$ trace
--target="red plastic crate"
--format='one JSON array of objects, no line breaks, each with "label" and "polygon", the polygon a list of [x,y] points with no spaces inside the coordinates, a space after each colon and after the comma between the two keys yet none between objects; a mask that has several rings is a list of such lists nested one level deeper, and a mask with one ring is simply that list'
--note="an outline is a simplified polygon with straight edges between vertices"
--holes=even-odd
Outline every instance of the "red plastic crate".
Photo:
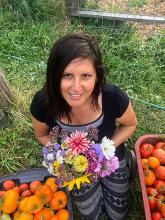
[{"label": "red plastic crate", "polygon": [[144,208],[145,212],[146,220],[151,220],[151,214],[148,199],[146,188],[146,183],[145,185],[144,178],[143,169],[141,163],[141,158],[140,151],[139,149],[141,144],[145,143],[149,143],[154,145],[157,142],[162,140],[160,136],[158,135],[150,134],[146,134],[148,135],[144,135],[140,137],[139,137],[135,144],[137,160],[138,169],[140,182],[141,187],[142,191],[142,195],[144,204]]}]

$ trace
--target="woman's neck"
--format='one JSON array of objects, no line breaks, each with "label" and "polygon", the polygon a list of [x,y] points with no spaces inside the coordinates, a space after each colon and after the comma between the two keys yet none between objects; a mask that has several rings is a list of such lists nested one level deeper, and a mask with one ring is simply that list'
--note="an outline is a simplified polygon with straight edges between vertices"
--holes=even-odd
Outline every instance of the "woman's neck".
[{"label": "woman's neck", "polygon": [[94,121],[101,116],[102,112],[102,99],[101,94],[98,99],[98,107],[95,106],[95,107],[90,104],[87,104],[79,108],[72,108],[70,115],[71,121],[71,123],[68,123],[68,119],[65,117],[62,118],[61,121],[66,124],[79,125],[87,124],[92,122]]}]

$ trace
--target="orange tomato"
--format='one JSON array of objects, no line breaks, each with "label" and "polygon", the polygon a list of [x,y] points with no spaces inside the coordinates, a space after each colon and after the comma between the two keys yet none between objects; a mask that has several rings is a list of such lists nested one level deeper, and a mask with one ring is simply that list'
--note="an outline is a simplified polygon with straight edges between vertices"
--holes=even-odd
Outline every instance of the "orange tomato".
[{"label": "orange tomato", "polygon": [[53,197],[50,201],[50,207],[54,210],[58,210],[64,208],[65,208],[65,207],[67,203],[67,196],[65,192],[60,190],[58,191],[56,191],[53,196]]},{"label": "orange tomato", "polygon": [[161,212],[164,218],[165,218],[165,204],[162,204],[161,208]]},{"label": "orange tomato", "polygon": [[68,220],[69,218],[69,214],[68,210],[64,209],[60,209],[56,214],[56,215],[58,218],[58,220]]},{"label": "orange tomato", "polygon": [[20,211],[16,209],[13,213],[12,215],[14,220],[15,220],[17,216],[21,213]]},{"label": "orange tomato", "polygon": [[148,159],[144,158],[142,159],[141,160],[142,167],[144,170],[149,169]]},{"label": "orange tomato", "polygon": [[158,158],[154,157],[149,157],[148,160],[149,167],[154,168],[158,167],[160,164],[160,162]]},{"label": "orange tomato", "polygon": [[46,180],[45,185],[48,185],[54,193],[55,191],[56,193],[58,186],[57,188],[57,184],[55,182],[55,178],[54,177],[50,177]]},{"label": "orange tomato", "polygon": [[32,220],[39,220],[43,219],[46,220],[50,220],[51,216],[55,215],[54,214],[53,210],[45,208],[42,209],[34,215],[34,219]]},{"label": "orange tomato", "polygon": [[52,220],[58,220],[60,219],[56,216],[58,215],[54,215],[49,219]]},{"label": "orange tomato", "polygon": [[2,205],[1,207],[1,211],[6,214],[10,214],[10,213],[14,212],[18,205],[18,201],[19,195],[17,191],[12,189],[9,190],[4,193],[4,195]]},{"label": "orange tomato", "polygon": [[144,170],[144,180],[146,185],[149,186],[153,185],[154,181],[155,183],[156,177],[153,171],[151,170]]},{"label": "orange tomato", "polygon": [[33,196],[23,198],[19,203],[19,208],[22,212],[35,213],[39,211],[43,208],[44,203],[43,203],[41,198],[35,195],[31,195]]},{"label": "orange tomato", "polygon": [[33,220],[33,214],[27,213],[16,213],[18,214],[14,215],[14,220]]},{"label": "orange tomato", "polygon": [[51,189],[48,185],[42,185],[36,190],[35,194],[36,196],[40,196],[44,203],[47,204],[48,204],[51,199],[52,199],[53,195],[53,193]]}]

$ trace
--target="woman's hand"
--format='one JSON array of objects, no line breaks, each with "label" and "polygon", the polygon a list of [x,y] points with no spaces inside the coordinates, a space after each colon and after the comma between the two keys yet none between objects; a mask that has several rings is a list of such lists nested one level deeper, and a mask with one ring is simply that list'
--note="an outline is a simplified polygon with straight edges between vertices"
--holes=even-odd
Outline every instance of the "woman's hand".
[{"label": "woman's hand", "polygon": [[114,140],[115,146],[116,147],[118,146],[129,139],[136,129],[137,125],[137,121],[135,113],[132,107],[131,103],[130,102],[126,110],[123,115],[119,118],[116,119],[116,121],[119,125],[116,129],[112,137],[113,142]]}]

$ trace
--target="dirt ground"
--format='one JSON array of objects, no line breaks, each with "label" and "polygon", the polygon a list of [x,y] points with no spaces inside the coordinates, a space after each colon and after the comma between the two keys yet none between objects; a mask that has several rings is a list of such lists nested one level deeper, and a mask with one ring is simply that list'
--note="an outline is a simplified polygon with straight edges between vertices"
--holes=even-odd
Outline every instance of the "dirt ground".
[{"label": "dirt ground", "polygon": [[[137,7],[137,4],[135,4],[135,8],[133,5],[130,5],[130,2],[133,2],[133,0],[100,0],[98,4],[100,9],[102,10],[115,12],[131,14],[144,15],[158,16],[165,17],[165,0],[148,0],[146,1],[147,3],[141,6]],[[140,33],[142,37],[147,38],[151,35],[158,31],[163,30],[161,29],[165,30],[165,24],[153,24],[137,23],[138,28]],[[140,2],[144,2],[141,0],[134,0],[135,3]]]}]

